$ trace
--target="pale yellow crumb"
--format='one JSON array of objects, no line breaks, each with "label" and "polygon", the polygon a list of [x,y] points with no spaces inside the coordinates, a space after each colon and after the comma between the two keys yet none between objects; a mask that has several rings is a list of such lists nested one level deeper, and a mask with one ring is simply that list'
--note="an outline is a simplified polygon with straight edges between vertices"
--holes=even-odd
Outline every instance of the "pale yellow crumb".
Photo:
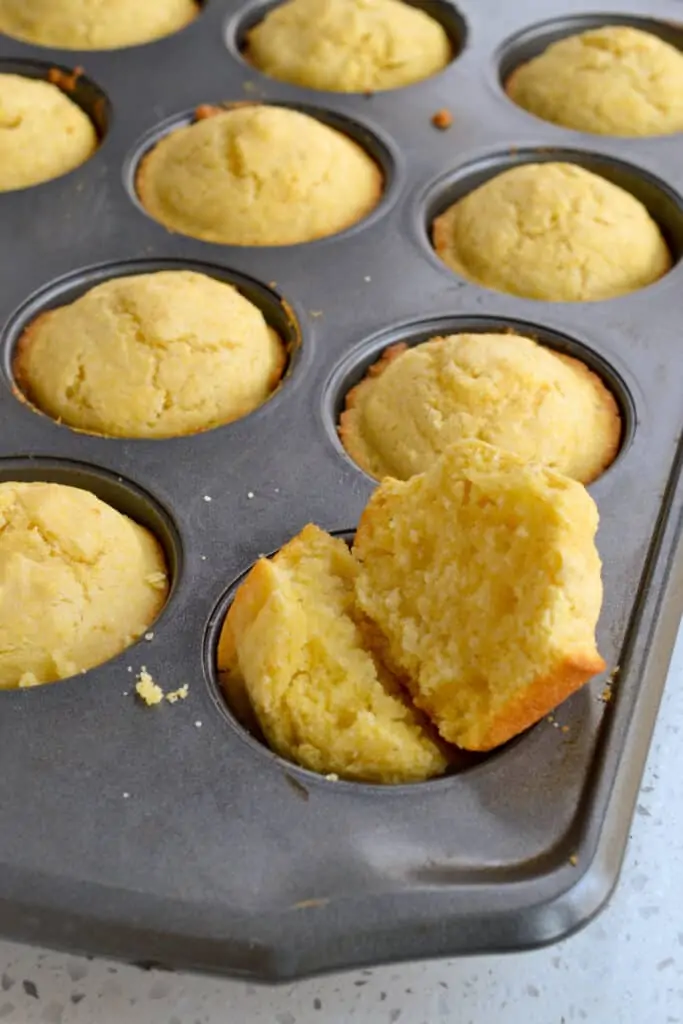
[{"label": "pale yellow crumb", "polygon": [[382,784],[418,782],[446,771],[448,755],[410,702],[400,684],[366,643],[363,631],[354,617],[357,565],[345,542],[310,524],[280,550],[273,559],[260,559],[237,591],[222,630],[217,656],[221,681],[231,704],[236,708],[251,708],[270,747],[277,753],[335,782],[339,777]]},{"label": "pale yellow crumb", "polygon": [[576,854],[572,854],[569,858],[569,863],[574,867],[576,867],[578,863],[578,858]]},{"label": "pale yellow crumb", "polygon": [[165,695],[165,699],[170,703],[174,704],[179,700],[183,700],[187,698],[189,690],[187,683],[176,690],[170,692]]},{"label": "pale yellow crumb", "polygon": [[360,518],[352,550],[361,566],[355,580],[356,602],[382,646],[382,655],[408,687],[416,705],[436,725],[443,739],[462,749],[485,752],[505,742],[545,717],[553,726],[562,701],[607,667],[596,646],[595,632],[602,604],[601,560],[594,541],[599,519],[596,504],[581,483],[482,441],[468,440],[451,445],[427,471],[404,482],[386,478],[375,491]]},{"label": "pale yellow crumb", "polygon": [[565,725],[561,727],[561,731],[566,734],[570,732],[569,726]]},{"label": "pale yellow crumb", "polygon": [[147,706],[154,706],[160,704],[164,698],[163,690],[156,683],[144,665],[138,675],[135,689],[138,696]]}]

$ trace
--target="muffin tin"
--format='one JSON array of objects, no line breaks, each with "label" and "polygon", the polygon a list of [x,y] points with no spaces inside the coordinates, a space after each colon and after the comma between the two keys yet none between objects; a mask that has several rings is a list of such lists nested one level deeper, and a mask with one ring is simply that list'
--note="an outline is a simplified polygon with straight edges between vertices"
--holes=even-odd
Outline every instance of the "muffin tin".
[{"label": "muffin tin", "polygon": [[[444,73],[417,85],[372,96],[323,93],[277,83],[246,65],[238,50],[243,31],[266,10],[263,4],[208,0],[195,24],[166,40],[111,53],[66,53],[0,39],[0,69],[35,75],[84,65],[74,96],[95,117],[104,142],[90,162],[57,181],[0,197],[3,382],[0,397],[0,479],[44,479],[84,486],[153,529],[165,545],[173,577],[172,593],[152,636],[89,674],[35,690],[0,692],[0,929],[6,937],[172,968],[199,969],[273,981],[379,962],[526,948],[558,939],[587,921],[603,905],[615,883],[683,602],[680,361],[680,263],[655,286],[613,301],[574,305],[527,301],[476,287],[450,273],[430,249],[428,222],[457,196],[503,168],[524,160],[574,159],[633,191],[658,219],[677,261],[683,253],[683,141],[680,136],[633,140],[589,136],[545,124],[512,105],[501,90],[501,75],[557,37],[596,24],[631,20],[683,47],[683,2],[660,0],[649,6],[603,0],[597,14],[570,0],[512,4],[503,0],[421,0],[420,5],[445,22],[460,52]],[[583,359],[605,377],[621,403],[625,426],[623,449],[612,467],[590,488],[600,508],[605,597],[598,642],[610,669],[527,734],[487,758],[464,761],[459,773],[420,785],[382,788],[320,778],[276,757],[236,722],[220,696],[214,670],[216,640],[233,586],[261,553],[275,551],[309,520],[340,534],[351,532],[374,485],[345,455],[334,430],[344,395],[388,344],[447,332],[515,328]],[[11,350],[27,321],[111,275],[175,267],[196,268],[237,284],[289,341],[291,366],[281,387],[263,407],[238,422],[200,435],[161,441],[104,439],[74,432],[33,411],[17,394],[11,371]],[[283,103],[307,110],[354,135],[380,160],[388,178],[384,200],[369,218],[337,236],[283,249],[225,247],[170,234],[143,212],[132,191],[136,162],[152,141],[200,104],[246,100]],[[188,700],[149,710],[134,700],[134,677],[143,665],[167,692],[189,683]],[[443,107],[454,115],[451,129],[439,132],[430,120]]]}]

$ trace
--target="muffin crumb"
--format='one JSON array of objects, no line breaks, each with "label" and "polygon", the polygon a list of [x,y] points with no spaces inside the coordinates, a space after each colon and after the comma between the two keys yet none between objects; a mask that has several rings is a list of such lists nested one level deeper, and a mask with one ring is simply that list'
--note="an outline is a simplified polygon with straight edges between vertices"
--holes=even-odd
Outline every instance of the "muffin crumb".
[{"label": "muffin crumb", "polygon": [[186,684],[176,690],[170,692],[165,695],[165,699],[170,703],[173,704],[180,700],[184,700],[187,698],[189,690],[189,686]]},{"label": "muffin crumb", "polygon": [[151,707],[159,704],[164,700],[164,695],[163,691],[147,670],[144,665],[137,677],[136,688],[136,692],[141,701]]},{"label": "muffin crumb", "polygon": [[432,116],[431,121],[434,126],[438,129],[444,131],[450,128],[453,123],[453,117],[450,111],[445,108],[441,108]]}]

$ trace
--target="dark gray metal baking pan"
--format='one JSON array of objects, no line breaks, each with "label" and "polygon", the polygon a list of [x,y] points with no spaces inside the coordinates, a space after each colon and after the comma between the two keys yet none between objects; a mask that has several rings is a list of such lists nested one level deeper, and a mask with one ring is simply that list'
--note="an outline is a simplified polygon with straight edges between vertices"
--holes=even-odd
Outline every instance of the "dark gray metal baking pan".
[{"label": "dark gray metal baking pan", "polygon": [[[0,693],[0,932],[6,937],[133,961],[275,981],[379,962],[527,948],[554,941],[585,923],[604,904],[616,882],[638,786],[683,605],[680,324],[682,265],[652,287],[615,301],[570,305],[528,301],[478,288],[453,275],[430,251],[427,220],[458,193],[514,161],[557,157],[579,160],[639,194],[661,224],[677,260],[683,252],[683,138],[631,140],[594,137],[545,124],[515,107],[501,91],[501,75],[557,36],[592,24],[639,18],[681,47],[683,7],[679,0],[586,4],[564,0],[467,0],[424,3],[455,35],[461,52],[442,74],[415,86],[375,96],[328,94],[276,83],[250,68],[239,55],[240,34],[264,5],[210,0],[193,26],[158,43],[109,53],[59,52],[0,38],[0,66],[41,74],[82,64],[89,80],[76,97],[99,118],[103,146],[87,164],[56,182],[0,196],[0,319],[4,325],[0,399],[0,479],[51,479],[87,486],[158,531],[174,574],[173,592],[152,636],[88,675],[34,690]],[[385,344],[452,330],[511,326],[583,358],[607,378],[620,400],[627,428],[622,454],[591,490],[600,508],[605,597],[598,642],[612,672],[619,669],[608,705],[599,700],[607,679],[598,679],[512,745],[450,777],[411,787],[383,788],[328,781],[280,760],[247,734],[220,703],[211,655],[229,590],[260,553],[275,550],[309,520],[331,530],[352,531],[374,484],[346,458],[335,437],[334,420],[344,393]],[[262,408],[237,423],[195,437],[158,441],[104,439],[74,432],[38,414],[17,398],[11,374],[11,347],[26,320],[109,275],[191,265],[238,284],[291,340],[291,366],[282,387]],[[386,198],[371,218],[336,237],[285,248],[241,248],[206,244],[169,233],[145,215],[130,193],[135,161],[151,138],[199,104],[246,99],[302,105],[344,126],[384,161],[389,180]],[[166,690],[189,684],[189,698],[176,706],[145,710],[132,697],[133,674],[144,664]],[[451,130],[438,132],[429,119],[444,106],[454,115]]]}]

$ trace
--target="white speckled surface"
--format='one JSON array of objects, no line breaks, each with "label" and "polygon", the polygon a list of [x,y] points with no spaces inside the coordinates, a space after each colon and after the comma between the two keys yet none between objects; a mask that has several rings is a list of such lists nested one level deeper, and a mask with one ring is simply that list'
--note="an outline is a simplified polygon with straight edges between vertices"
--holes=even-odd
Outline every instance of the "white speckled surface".
[{"label": "white speckled surface", "polygon": [[348,1024],[568,1024],[585,1020],[599,1024],[683,1024],[683,670],[683,634],[681,630],[644,780],[620,885],[608,909],[585,930],[564,943],[534,953],[384,968],[270,989],[234,982],[153,972],[0,943],[0,1024]]}]

